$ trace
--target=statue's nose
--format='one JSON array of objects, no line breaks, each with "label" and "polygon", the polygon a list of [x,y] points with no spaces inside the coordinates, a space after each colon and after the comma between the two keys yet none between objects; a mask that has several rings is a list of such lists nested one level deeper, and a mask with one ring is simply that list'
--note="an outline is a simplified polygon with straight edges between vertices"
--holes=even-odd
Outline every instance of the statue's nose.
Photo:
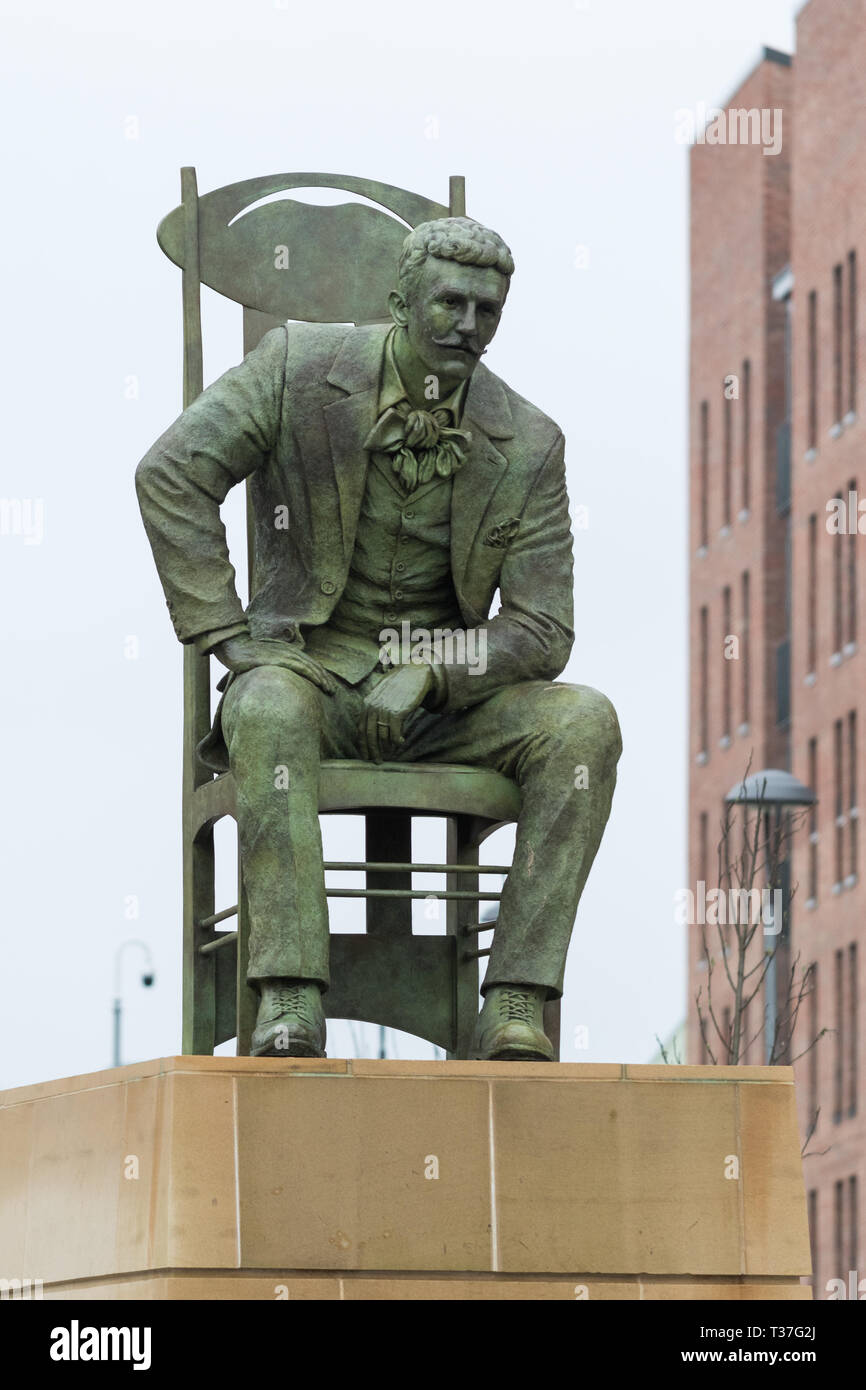
[{"label": "statue's nose", "polygon": [[474,304],[468,304],[465,309],[457,325],[458,331],[465,336],[474,335],[476,328],[476,313]]}]

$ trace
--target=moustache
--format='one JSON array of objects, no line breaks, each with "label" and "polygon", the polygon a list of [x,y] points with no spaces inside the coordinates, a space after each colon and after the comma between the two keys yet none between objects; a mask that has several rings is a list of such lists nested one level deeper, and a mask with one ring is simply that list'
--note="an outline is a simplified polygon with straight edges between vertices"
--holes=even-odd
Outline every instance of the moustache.
[{"label": "moustache", "polygon": [[486,354],[487,350],[486,348],[480,351],[468,345],[460,343],[455,343],[448,340],[442,340],[434,338],[432,340],[436,346],[447,349],[457,349],[468,352],[475,357],[479,358]]}]

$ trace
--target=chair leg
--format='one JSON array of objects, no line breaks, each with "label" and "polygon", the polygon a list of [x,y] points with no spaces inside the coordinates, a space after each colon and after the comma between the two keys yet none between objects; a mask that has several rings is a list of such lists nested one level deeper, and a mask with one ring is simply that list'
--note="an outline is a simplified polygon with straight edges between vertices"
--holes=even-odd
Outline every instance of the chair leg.
[{"label": "chair leg", "polygon": [[[447,1054],[448,1059],[467,1060],[478,1012],[479,974],[478,958],[468,953],[478,951],[478,935],[468,929],[478,923],[479,903],[471,900],[448,900],[446,912],[446,928],[448,935],[454,938],[453,994],[453,1044]],[[479,859],[477,839],[473,833],[473,818],[466,816],[448,817],[446,862],[458,864],[477,864]],[[478,892],[478,875],[461,873],[447,876],[448,890],[463,889]]]},{"label": "chair leg", "polygon": [[195,791],[210,775],[195,763],[195,746],[207,731],[210,721],[209,658],[198,655],[190,644],[184,649],[183,682],[184,695],[182,825],[183,937],[183,1004],[182,1047],[184,1055],[212,1055],[216,1031],[215,971],[213,961],[198,950],[211,936],[211,931],[198,925],[214,913],[214,841],[212,825],[194,825],[192,810]]},{"label": "chair leg", "polygon": [[[365,863],[410,863],[412,856],[412,818],[409,812],[400,810],[367,811],[365,818]],[[412,914],[411,899],[366,898],[366,931],[369,936],[412,936]],[[366,888],[411,891],[411,871],[402,873],[367,871],[365,875]]]},{"label": "chair leg", "polygon": [[184,1055],[212,1055],[215,1043],[216,1023],[215,972],[212,958],[202,955],[199,948],[212,934],[197,924],[214,913],[214,839],[212,826],[204,827],[194,839],[185,831],[183,845],[183,999],[182,1050]]},{"label": "chair leg", "polygon": [[249,1056],[252,1036],[258,1011],[259,997],[257,991],[247,983],[247,976],[249,956],[249,914],[246,892],[244,887],[242,870],[239,861],[238,874],[237,960],[237,980],[236,989],[237,1011],[237,1035],[236,1056]]}]

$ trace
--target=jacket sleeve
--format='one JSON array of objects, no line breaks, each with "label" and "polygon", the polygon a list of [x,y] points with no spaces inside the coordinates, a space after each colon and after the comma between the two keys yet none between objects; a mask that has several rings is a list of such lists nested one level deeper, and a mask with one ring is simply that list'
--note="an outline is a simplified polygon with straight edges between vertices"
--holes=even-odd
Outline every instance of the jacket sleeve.
[{"label": "jacket sleeve", "polygon": [[286,370],[287,330],[282,326],[269,331],[247,357],[204,390],[154,444],[136,468],[135,482],[141,513],[176,634],[184,644],[208,632],[239,627],[245,622],[219,508],[231,488],[252,473],[276,447]]},{"label": "jacket sleeve", "polygon": [[560,431],[551,446],[529,494],[516,537],[509,544],[500,575],[501,612],[467,634],[468,661],[451,661],[442,652],[447,698],[438,708],[449,711],[481,702],[501,687],[528,680],[555,679],[566,665],[573,643],[573,544],[565,478],[564,439]]}]

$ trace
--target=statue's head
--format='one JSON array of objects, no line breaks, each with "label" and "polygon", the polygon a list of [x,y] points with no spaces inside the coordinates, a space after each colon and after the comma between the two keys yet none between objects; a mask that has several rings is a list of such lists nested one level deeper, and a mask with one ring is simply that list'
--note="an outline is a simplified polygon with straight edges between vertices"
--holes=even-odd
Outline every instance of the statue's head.
[{"label": "statue's head", "polygon": [[398,286],[388,301],[394,322],[406,329],[411,347],[429,372],[450,381],[469,378],[497,329],[515,265],[510,250],[497,233],[466,217],[452,217],[420,224],[405,238],[398,268]]}]

